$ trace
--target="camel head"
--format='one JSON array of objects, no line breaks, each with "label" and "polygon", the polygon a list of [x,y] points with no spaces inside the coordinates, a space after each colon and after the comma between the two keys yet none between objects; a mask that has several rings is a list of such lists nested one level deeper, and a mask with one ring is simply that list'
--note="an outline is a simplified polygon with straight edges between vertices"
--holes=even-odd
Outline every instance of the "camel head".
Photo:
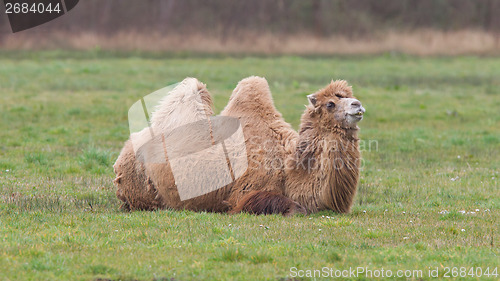
[{"label": "camel head", "polygon": [[363,115],[365,111],[360,101],[353,97],[352,88],[346,81],[342,80],[333,81],[329,85],[315,93],[307,96],[310,104],[307,108],[310,118],[317,121],[319,126],[326,129],[334,127],[346,129],[357,129],[357,123],[363,119]]}]

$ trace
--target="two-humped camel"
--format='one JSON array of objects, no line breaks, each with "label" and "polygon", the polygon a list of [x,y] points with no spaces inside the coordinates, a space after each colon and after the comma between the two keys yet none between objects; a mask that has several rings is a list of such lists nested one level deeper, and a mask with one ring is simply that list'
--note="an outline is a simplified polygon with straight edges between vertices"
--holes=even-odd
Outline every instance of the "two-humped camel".
[{"label": "two-humped camel", "polygon": [[[365,110],[359,101],[353,97],[352,88],[344,81],[333,81],[324,88],[308,96],[309,103],[303,113],[299,132],[295,131],[275,108],[267,81],[260,77],[250,77],[240,81],[231,96],[228,104],[220,115],[237,118],[243,131],[248,166],[244,173],[232,182],[212,192],[186,200],[181,200],[175,181],[171,165],[168,160],[164,163],[148,163],[140,150],[134,149],[131,139],[139,139],[148,135],[147,129],[131,135],[115,164],[117,195],[128,209],[152,210],[166,208],[216,212],[238,212],[243,211],[258,214],[280,213],[286,215],[297,213],[310,213],[328,209],[343,213],[350,211],[356,191],[359,177],[360,158],[357,122],[361,121]],[[179,125],[181,120],[202,119],[213,115],[211,95],[204,84],[193,78],[187,78],[161,101],[151,119],[151,127],[158,132],[165,132]]]}]

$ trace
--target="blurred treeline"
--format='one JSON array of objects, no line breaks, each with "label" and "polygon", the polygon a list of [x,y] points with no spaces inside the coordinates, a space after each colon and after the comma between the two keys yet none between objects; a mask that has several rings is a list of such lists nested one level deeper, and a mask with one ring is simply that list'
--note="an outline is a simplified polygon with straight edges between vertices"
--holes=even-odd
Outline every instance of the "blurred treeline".
[{"label": "blurred treeline", "polygon": [[[500,0],[494,0],[139,0],[81,0],[77,7],[67,15],[52,23],[47,24],[46,30],[55,30],[75,32],[84,31],[107,33],[132,30],[141,32],[180,33],[200,33],[224,37],[233,35],[242,31],[265,32],[287,35],[306,33],[322,36],[336,35],[361,36],[393,29],[404,31],[423,28],[447,31],[466,29],[477,29],[496,33],[500,32]],[[5,16],[0,22],[5,26]]]}]

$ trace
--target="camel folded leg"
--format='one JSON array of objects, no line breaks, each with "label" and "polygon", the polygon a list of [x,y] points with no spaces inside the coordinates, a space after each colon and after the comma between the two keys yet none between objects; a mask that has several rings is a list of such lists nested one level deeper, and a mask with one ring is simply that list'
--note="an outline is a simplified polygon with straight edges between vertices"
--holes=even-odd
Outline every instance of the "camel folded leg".
[{"label": "camel folded leg", "polygon": [[303,214],[307,214],[306,209],[294,201],[287,197],[281,194],[275,192],[261,191],[252,191],[243,197],[232,210],[231,213],[247,212],[253,214],[281,214],[285,216],[289,216],[300,213]]}]

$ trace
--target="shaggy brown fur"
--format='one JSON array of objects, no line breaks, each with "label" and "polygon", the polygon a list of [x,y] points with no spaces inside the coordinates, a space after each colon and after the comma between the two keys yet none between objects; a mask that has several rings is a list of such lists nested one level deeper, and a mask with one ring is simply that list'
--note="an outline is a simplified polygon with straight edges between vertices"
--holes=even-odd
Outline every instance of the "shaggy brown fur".
[{"label": "shaggy brown fur", "polygon": [[330,110],[325,106],[330,102],[340,104],[343,98],[353,98],[352,89],[345,81],[334,81],[328,86],[313,95],[316,104],[310,104],[302,116],[299,137],[297,142],[296,159],[295,165],[301,168],[292,167],[288,170],[286,195],[304,206],[310,211],[329,209],[342,213],[349,212],[356,190],[359,177],[360,155],[357,134],[359,129],[356,125],[352,126],[346,124],[343,115],[342,109]]},{"label": "shaggy brown fur", "polygon": [[[248,170],[232,183],[220,189],[192,199],[181,202],[169,164],[144,164],[135,159],[133,149],[128,141],[115,165],[117,196],[132,209],[150,209],[167,208],[227,212],[232,208],[232,213],[243,211],[260,214],[302,212],[302,207],[309,212],[315,212],[326,209],[344,213],[349,211],[353,201],[359,176],[360,155],[358,145],[357,133],[359,128],[355,124],[349,123],[343,103],[353,97],[351,87],[344,81],[333,81],[325,88],[309,96],[310,102],[303,115],[299,134],[291,128],[274,106],[267,81],[259,77],[250,77],[241,81],[233,92],[228,104],[220,115],[237,117],[242,125],[248,157]],[[198,82],[195,92],[203,96],[202,102],[194,112],[211,112],[211,99],[204,85]],[[169,110],[171,115],[165,114],[160,118],[158,112],[152,115],[158,126],[163,128],[176,124],[170,124],[169,120],[175,113],[166,102],[158,107],[165,112]],[[326,106],[330,103],[336,103],[334,109]],[[183,93],[177,93],[180,100]]]}]

